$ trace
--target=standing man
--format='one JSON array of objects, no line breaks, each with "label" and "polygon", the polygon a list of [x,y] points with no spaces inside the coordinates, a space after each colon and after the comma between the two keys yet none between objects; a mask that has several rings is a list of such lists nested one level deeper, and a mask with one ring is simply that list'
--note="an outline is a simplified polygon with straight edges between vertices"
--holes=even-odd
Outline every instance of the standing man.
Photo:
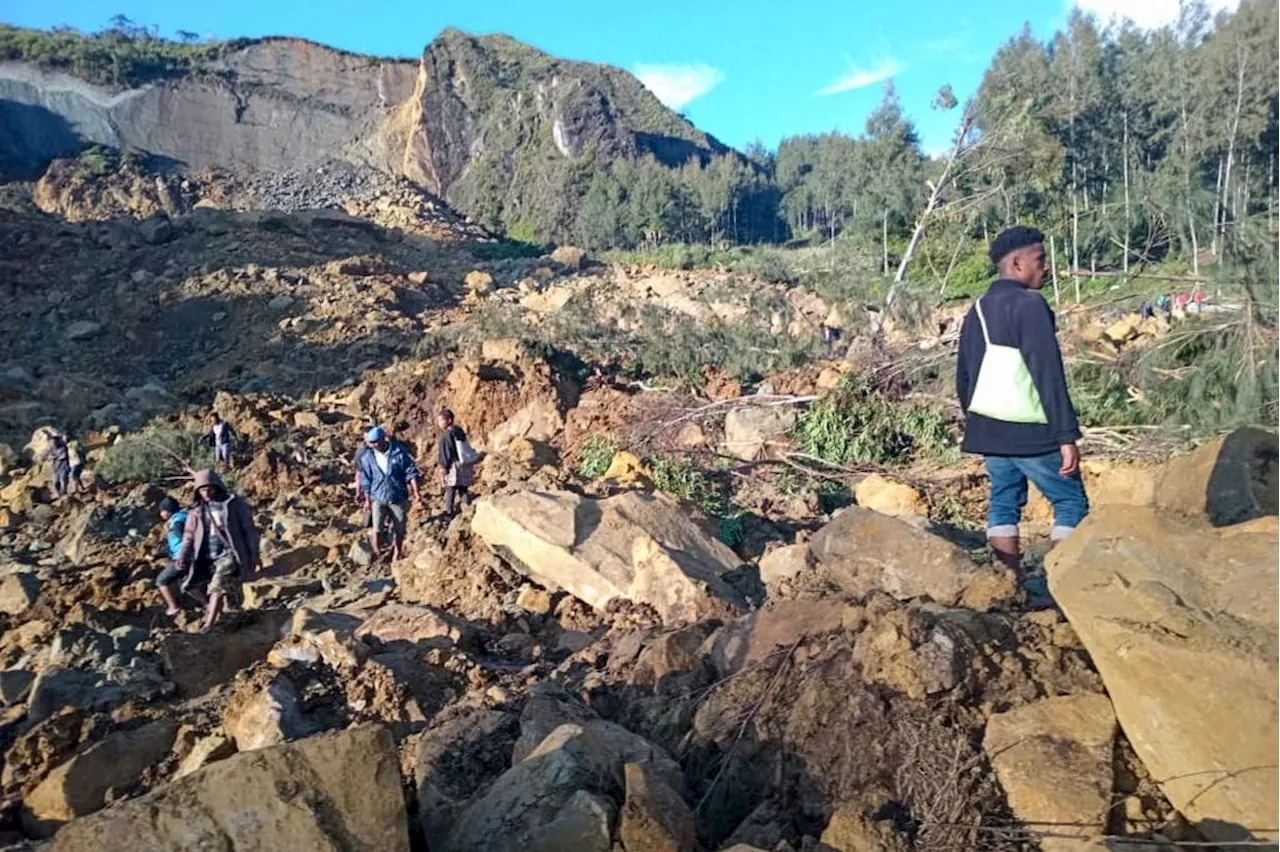
[{"label": "standing man", "polygon": [[998,271],[998,278],[975,303],[962,324],[956,378],[957,394],[966,418],[962,451],[984,455],[991,484],[987,538],[1002,563],[1016,570],[1020,564],[1019,520],[1028,495],[1028,479],[1052,504],[1055,517],[1050,539],[1055,542],[1068,536],[1088,513],[1089,507],[1079,467],[1078,439],[1082,436],[1068,391],[1052,310],[1039,294],[1045,275],[1045,253],[1041,231],[1017,225],[1002,231],[990,245],[989,256]]},{"label": "standing man", "polygon": [[474,480],[474,463],[462,459],[462,447],[467,444],[467,436],[461,427],[456,425],[453,412],[446,408],[441,410],[437,418],[437,425],[441,432],[438,445],[437,464],[441,471],[446,517],[453,517],[460,503],[464,509],[471,502],[469,488]]},{"label": "standing man", "polygon": [[358,457],[358,490],[365,495],[367,508],[372,522],[369,532],[370,547],[375,560],[381,557],[379,534],[385,519],[390,518],[393,531],[392,562],[400,558],[406,525],[409,498],[420,502],[419,483],[419,471],[406,446],[399,441],[390,441],[383,426],[374,426],[364,435],[368,451]]},{"label": "standing man", "polygon": [[237,436],[235,430],[215,412],[211,417],[210,429],[205,438],[206,442],[212,444],[215,452],[215,460],[216,464],[229,467],[231,463],[233,442]]},{"label": "standing man", "polygon": [[49,440],[44,456],[51,462],[53,469],[53,485],[56,497],[66,496],[71,476],[71,469],[70,450],[66,437],[62,434],[52,429],[45,429]]}]

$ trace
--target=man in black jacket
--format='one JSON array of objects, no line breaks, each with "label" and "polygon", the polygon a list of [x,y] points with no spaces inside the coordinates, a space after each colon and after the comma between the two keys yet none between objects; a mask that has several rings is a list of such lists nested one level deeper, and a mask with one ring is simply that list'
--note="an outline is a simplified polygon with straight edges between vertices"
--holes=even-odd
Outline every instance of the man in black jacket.
[{"label": "man in black jacket", "polygon": [[1068,536],[1087,514],[1089,507],[1080,472],[1077,442],[1081,435],[1066,383],[1053,312],[1038,292],[1045,278],[1045,253],[1041,231],[1020,225],[1004,230],[992,243],[988,254],[998,270],[998,278],[967,314],[961,329],[956,377],[957,395],[967,416],[962,451],[985,455],[991,488],[987,535],[993,549],[1004,564],[1016,569],[1020,563],[1019,520],[1028,495],[1028,479],[1054,506],[1054,525],[1050,537],[1055,542]]}]

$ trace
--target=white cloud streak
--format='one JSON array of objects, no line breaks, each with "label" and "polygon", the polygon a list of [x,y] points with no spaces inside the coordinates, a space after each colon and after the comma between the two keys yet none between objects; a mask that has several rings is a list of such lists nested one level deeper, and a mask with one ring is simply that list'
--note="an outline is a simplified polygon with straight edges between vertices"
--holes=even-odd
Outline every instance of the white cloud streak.
[{"label": "white cloud streak", "polygon": [[853,65],[843,74],[834,79],[831,83],[815,92],[815,96],[827,96],[865,88],[889,80],[901,72],[903,67],[901,63],[894,59],[887,59],[881,61],[872,67],[866,69]]},{"label": "white cloud streak", "polygon": [[[1143,29],[1157,29],[1163,26],[1177,21],[1179,13],[1179,0],[1068,0],[1068,9],[1075,5],[1085,12],[1094,13],[1102,24],[1108,23],[1113,19],[1127,18]],[[1240,0],[1209,0],[1208,4],[1211,14],[1224,9],[1235,9],[1238,5]]]},{"label": "white cloud streak", "polygon": [[672,109],[679,110],[694,100],[710,92],[724,79],[724,74],[720,69],[704,64],[641,64],[633,66],[633,73],[661,102]]}]

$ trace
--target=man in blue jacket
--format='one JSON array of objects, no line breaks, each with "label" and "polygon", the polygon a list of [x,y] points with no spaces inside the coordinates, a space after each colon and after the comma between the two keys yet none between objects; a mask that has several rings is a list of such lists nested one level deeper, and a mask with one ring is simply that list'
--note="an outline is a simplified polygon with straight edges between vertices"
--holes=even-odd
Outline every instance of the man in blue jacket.
[{"label": "man in blue jacket", "polygon": [[379,534],[385,520],[391,519],[393,534],[392,562],[400,558],[405,531],[409,497],[420,503],[419,483],[420,473],[406,446],[399,441],[390,441],[382,426],[374,426],[365,435],[367,451],[360,455],[357,463],[358,491],[366,496],[366,508],[373,522],[369,530],[369,539],[374,559],[380,558]]},{"label": "man in blue jacket", "polygon": [[1045,277],[1045,253],[1041,231],[1020,225],[1001,232],[990,245],[989,256],[998,271],[998,278],[967,314],[961,329],[956,377],[957,394],[966,418],[962,451],[984,455],[990,481],[990,499],[987,536],[1000,561],[1016,570],[1020,564],[1019,520],[1028,495],[1028,479],[1054,505],[1053,542],[1067,537],[1088,513],[1089,507],[1079,468],[1078,439],[1082,436],[1068,391],[1053,312],[1039,292]]}]

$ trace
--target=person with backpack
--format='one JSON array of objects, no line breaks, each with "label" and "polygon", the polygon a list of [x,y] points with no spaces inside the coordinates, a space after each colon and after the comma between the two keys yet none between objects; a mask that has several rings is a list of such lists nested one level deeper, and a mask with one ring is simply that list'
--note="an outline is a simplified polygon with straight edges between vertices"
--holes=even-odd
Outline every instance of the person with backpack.
[{"label": "person with backpack", "polygon": [[367,451],[357,457],[358,493],[364,493],[371,523],[368,533],[372,553],[375,560],[381,557],[379,534],[386,520],[390,519],[393,539],[391,559],[394,563],[402,554],[410,495],[415,502],[420,502],[419,481],[420,473],[407,447],[399,441],[390,441],[383,426],[374,426],[365,435]]},{"label": "person with backpack", "polygon": [[175,616],[181,611],[175,589],[185,592],[203,606],[207,606],[207,599],[199,587],[200,583],[190,583],[184,588],[179,588],[181,573],[178,567],[178,559],[181,552],[188,512],[180,507],[176,499],[167,496],[159,503],[159,514],[166,529],[166,540],[169,559],[169,564],[162,569],[156,581],[160,595],[166,605],[166,615]]},{"label": "person with backpack", "polygon": [[260,567],[259,534],[254,525],[252,510],[244,498],[230,493],[218,475],[213,470],[202,470],[194,475],[195,499],[184,527],[182,544],[176,562],[179,572],[187,576],[182,588],[189,593],[198,577],[208,576],[206,614],[201,628],[207,632],[213,627],[224,608],[227,596],[236,593],[243,581]]},{"label": "person with backpack", "polygon": [[1041,231],[1020,225],[1003,230],[990,245],[989,257],[998,270],[998,278],[970,309],[961,328],[956,376],[957,395],[966,418],[961,451],[984,455],[990,483],[987,537],[1000,562],[1016,570],[1021,565],[1019,522],[1028,494],[1028,479],[1052,503],[1054,518],[1050,541],[1057,542],[1069,535],[1090,511],[1080,469],[1079,440],[1081,433],[1068,389],[1052,310],[1039,292],[1045,278],[1045,253]]},{"label": "person with backpack", "polygon": [[468,441],[465,431],[455,424],[454,413],[446,408],[441,410],[437,418],[437,425],[442,433],[438,443],[437,464],[441,471],[446,518],[457,514],[459,503],[464,508],[470,504],[471,498],[469,489],[474,480],[475,465],[480,455]]}]

